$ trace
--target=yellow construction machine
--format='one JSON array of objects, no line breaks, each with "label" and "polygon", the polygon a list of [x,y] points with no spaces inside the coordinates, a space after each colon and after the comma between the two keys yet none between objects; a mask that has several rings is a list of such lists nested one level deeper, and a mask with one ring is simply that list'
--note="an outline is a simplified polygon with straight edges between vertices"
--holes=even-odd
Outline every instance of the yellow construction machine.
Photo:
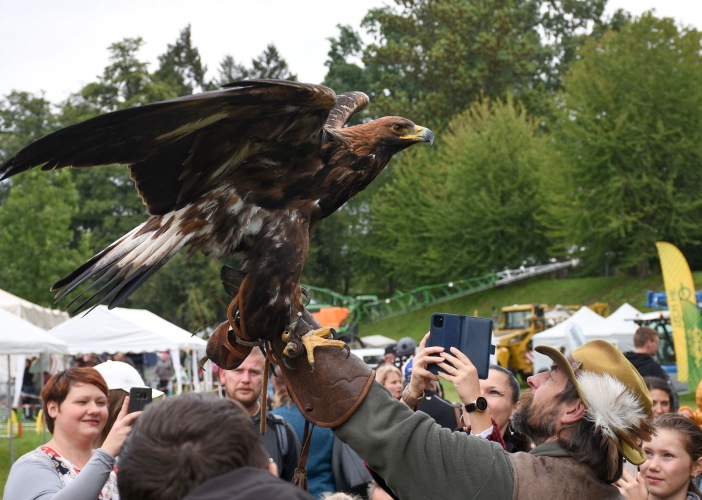
[{"label": "yellow construction machine", "polygon": [[[532,340],[533,336],[565,320],[583,306],[579,305],[556,306],[552,307],[545,304],[515,304],[515,305],[503,307],[498,329],[494,330],[497,345],[496,352],[498,363],[516,374],[520,374],[524,377],[533,374]],[[593,311],[605,317],[609,315],[609,306],[605,303],[597,302],[587,306]]]}]

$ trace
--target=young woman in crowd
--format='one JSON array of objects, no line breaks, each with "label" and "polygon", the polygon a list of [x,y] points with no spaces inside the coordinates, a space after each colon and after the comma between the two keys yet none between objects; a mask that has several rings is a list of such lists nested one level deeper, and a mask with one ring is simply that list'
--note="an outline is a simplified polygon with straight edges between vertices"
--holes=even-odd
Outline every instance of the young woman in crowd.
[{"label": "young woman in crowd", "polygon": [[622,478],[615,483],[626,500],[701,500],[701,493],[692,482],[702,471],[702,429],[692,420],[679,414],[667,413],[657,418],[654,422],[656,434],[650,442],[644,443],[643,449],[646,454],[646,462],[640,466],[636,479],[628,471],[624,471]]},{"label": "young woman in crowd", "polygon": [[[94,448],[99,448],[107,438],[119,416],[120,416],[124,401],[132,387],[147,387],[138,371],[132,366],[127,363],[118,361],[107,361],[94,367],[102,376],[106,383],[109,391],[107,404],[108,410],[108,417],[105,425],[100,435],[93,444]],[[151,389],[153,402],[164,395],[162,391],[155,389]]]},{"label": "young woman in crowd", "polygon": [[53,437],[48,443],[24,455],[12,466],[5,489],[4,498],[16,500],[93,500],[97,499],[114,500],[118,499],[116,476],[114,471],[115,459],[131,429],[130,425],[142,412],[127,414],[129,397],[125,398],[121,411],[112,429],[100,448],[93,450],[93,443],[100,434],[108,418],[108,387],[99,372],[93,368],[70,368],[51,377],[42,391],[43,409],[46,424]]},{"label": "young woman in crowd", "polygon": [[[529,451],[531,448],[529,440],[525,437],[511,432],[509,426],[512,414],[517,408],[519,404],[520,387],[516,377],[508,370],[498,365],[490,365],[487,379],[479,381],[482,396],[486,399],[493,424],[492,433],[486,438],[502,445],[505,450],[511,453],[522,451]],[[469,421],[465,431],[470,432]]]},{"label": "young woman in crowd", "polygon": [[394,398],[399,399],[402,393],[403,388],[402,375],[401,371],[393,365],[386,364],[378,368],[376,374],[376,381],[388,389]]},{"label": "young woman in crowd", "polygon": [[662,415],[672,411],[673,394],[669,385],[666,381],[660,378],[648,376],[643,378],[653,401],[652,412],[654,419]]}]

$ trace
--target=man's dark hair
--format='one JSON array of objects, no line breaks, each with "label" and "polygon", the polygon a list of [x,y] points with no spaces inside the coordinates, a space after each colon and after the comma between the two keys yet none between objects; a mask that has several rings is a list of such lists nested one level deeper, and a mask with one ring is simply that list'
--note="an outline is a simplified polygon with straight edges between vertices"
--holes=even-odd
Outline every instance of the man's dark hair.
[{"label": "man's dark hair", "polygon": [[269,462],[266,450],[249,416],[238,402],[205,394],[189,393],[149,405],[142,415],[135,421],[134,426],[123,447],[119,461],[118,487],[121,497],[136,500],[153,500],[181,498],[203,482],[241,467],[267,468]]},{"label": "man's dark hair", "polygon": [[643,347],[648,341],[652,341],[660,337],[656,330],[648,327],[641,327],[637,329],[634,335],[634,344],[635,348],[639,348]]},{"label": "man's dark hair", "polygon": [[[557,437],[560,444],[577,461],[590,467],[601,481],[608,483],[613,483],[622,477],[623,465],[622,456],[618,451],[615,443],[598,429],[593,421],[584,418],[573,424],[563,426],[558,432]],[[568,403],[580,398],[572,381],[569,379],[563,392],[556,397],[556,404]],[[565,439],[560,435],[567,429],[571,431]]]}]

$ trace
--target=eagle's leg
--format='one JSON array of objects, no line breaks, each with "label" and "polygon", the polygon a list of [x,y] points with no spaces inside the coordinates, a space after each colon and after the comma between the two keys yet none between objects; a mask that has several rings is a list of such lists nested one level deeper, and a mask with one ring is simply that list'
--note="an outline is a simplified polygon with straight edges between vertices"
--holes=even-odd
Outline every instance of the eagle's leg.
[{"label": "eagle's leg", "polygon": [[[301,339],[302,344],[306,350],[308,362],[313,372],[315,367],[314,356],[314,349],[317,347],[333,347],[338,349],[347,351],[347,357],[350,350],[345,342],[338,340],[328,339],[334,331],[332,328],[326,327],[310,331],[303,335]],[[284,354],[288,356],[295,356],[294,350],[293,346],[288,345],[284,350]]]}]

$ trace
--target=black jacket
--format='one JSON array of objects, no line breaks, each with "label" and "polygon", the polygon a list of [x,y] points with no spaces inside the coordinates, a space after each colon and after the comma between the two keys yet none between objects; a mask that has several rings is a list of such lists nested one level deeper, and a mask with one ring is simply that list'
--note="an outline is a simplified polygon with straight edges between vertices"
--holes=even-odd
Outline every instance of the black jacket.
[{"label": "black jacket", "polygon": [[678,408],[679,404],[677,393],[668,374],[656,360],[651,356],[645,353],[638,353],[630,351],[623,354],[638,371],[643,378],[649,376],[659,378],[667,382],[673,395],[673,400],[671,403],[672,411],[676,412]]},{"label": "black jacket", "polygon": [[643,377],[650,376],[660,378],[664,380],[668,380],[668,375],[658,362],[651,356],[645,353],[630,352],[623,353],[624,355]]},{"label": "black jacket", "polygon": [[275,477],[266,470],[249,467],[243,467],[211,479],[199,485],[183,498],[186,500],[254,500],[277,499],[306,500],[313,500],[313,497],[301,489]]},{"label": "black jacket", "polygon": [[[298,464],[300,453],[300,444],[294,429],[280,416],[267,412],[266,424],[266,434],[261,437],[270,457],[276,464],[278,468],[280,478],[287,482],[291,481]],[[261,413],[260,412],[252,418],[253,425],[260,430],[260,423]]]}]

